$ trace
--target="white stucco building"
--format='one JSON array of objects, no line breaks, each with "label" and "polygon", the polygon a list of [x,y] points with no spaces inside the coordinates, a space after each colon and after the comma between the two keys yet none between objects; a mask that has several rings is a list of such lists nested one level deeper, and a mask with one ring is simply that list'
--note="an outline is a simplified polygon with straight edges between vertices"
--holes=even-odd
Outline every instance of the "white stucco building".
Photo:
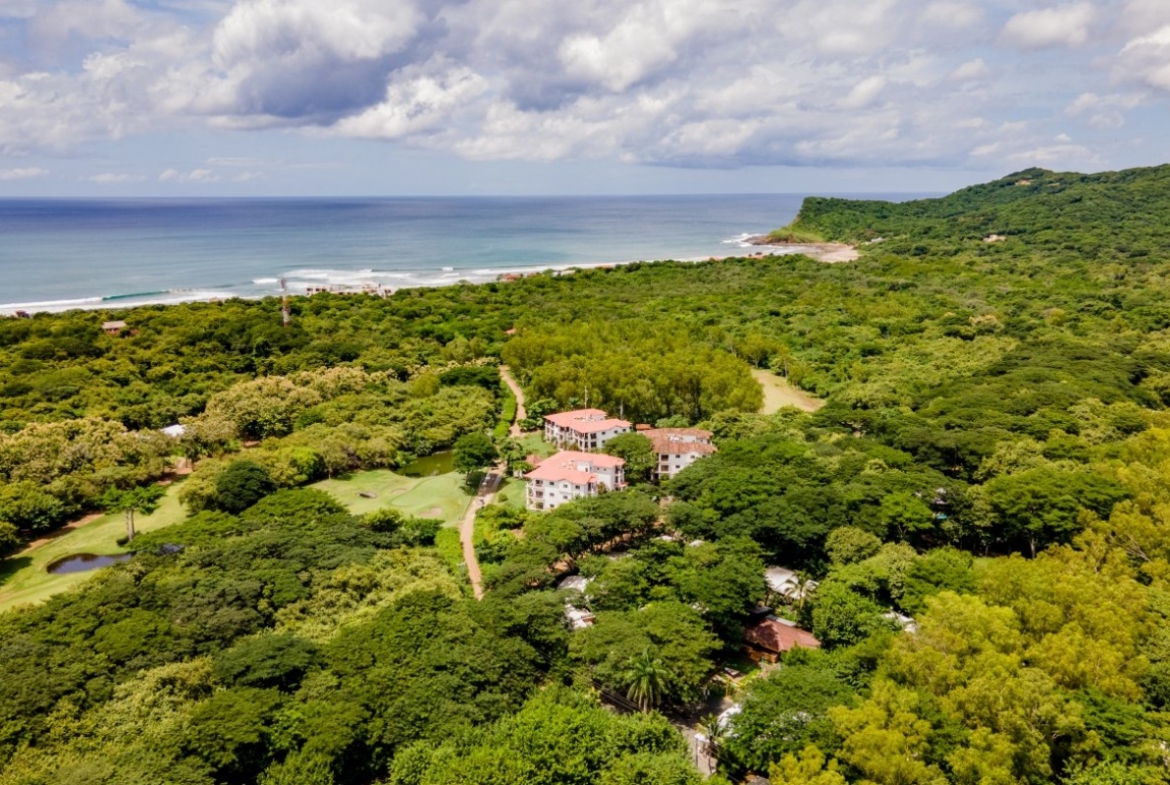
[{"label": "white stucco building", "polygon": [[526,505],[529,510],[551,510],[570,500],[598,495],[602,487],[608,490],[616,490],[625,486],[624,471],[624,461],[616,457],[572,451],[562,451],[543,461],[534,469],[526,474]]},{"label": "white stucco building", "polygon": [[584,451],[593,451],[602,449],[609,440],[631,430],[631,423],[620,419],[610,418],[605,411],[597,409],[583,409],[548,415],[544,417],[545,430],[544,434],[545,440],[562,448]]},{"label": "white stucco building", "polygon": [[640,430],[639,433],[651,441],[656,458],[654,473],[655,479],[669,479],[700,458],[718,451],[711,441],[712,432],[693,428],[661,428],[655,429]]}]

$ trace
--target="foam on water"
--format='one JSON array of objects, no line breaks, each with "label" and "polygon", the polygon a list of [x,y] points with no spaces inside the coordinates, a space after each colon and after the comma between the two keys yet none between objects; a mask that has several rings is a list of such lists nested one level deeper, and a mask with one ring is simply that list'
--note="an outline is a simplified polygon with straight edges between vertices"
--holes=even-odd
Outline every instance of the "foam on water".
[{"label": "foam on water", "polygon": [[279,295],[281,277],[295,294],[314,288],[358,289],[377,286],[387,289],[494,281],[502,276],[657,259],[700,260],[723,255],[750,236],[745,226],[759,233],[791,221],[803,198],[791,195],[661,197],[202,200],[0,200],[0,312],[122,308],[145,304]]}]

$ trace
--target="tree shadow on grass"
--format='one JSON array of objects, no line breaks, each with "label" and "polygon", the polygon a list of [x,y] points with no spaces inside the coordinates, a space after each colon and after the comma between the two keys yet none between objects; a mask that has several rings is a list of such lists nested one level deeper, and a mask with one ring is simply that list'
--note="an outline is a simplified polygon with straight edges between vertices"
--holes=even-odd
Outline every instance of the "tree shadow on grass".
[{"label": "tree shadow on grass", "polygon": [[2,587],[13,575],[32,564],[32,556],[19,556],[6,559],[0,561],[0,587]]}]

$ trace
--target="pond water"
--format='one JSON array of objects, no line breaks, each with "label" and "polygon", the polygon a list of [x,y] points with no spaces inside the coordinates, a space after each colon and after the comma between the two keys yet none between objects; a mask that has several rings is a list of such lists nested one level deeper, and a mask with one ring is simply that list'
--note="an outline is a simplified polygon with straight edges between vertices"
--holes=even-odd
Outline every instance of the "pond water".
[{"label": "pond water", "polygon": [[99,555],[93,554],[75,554],[54,561],[47,566],[47,571],[52,574],[78,573],[93,570],[128,560],[132,554]]},{"label": "pond water", "polygon": [[405,476],[415,478],[435,476],[449,473],[455,471],[453,451],[446,450],[437,452],[431,455],[418,458],[401,468],[399,473]]}]

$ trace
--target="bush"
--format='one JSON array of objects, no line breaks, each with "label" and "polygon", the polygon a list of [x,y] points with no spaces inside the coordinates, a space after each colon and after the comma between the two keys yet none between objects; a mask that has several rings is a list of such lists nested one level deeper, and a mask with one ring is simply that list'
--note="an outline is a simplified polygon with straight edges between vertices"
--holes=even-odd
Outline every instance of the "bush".
[{"label": "bush", "polygon": [[238,460],[232,462],[215,480],[215,494],[209,506],[216,509],[235,514],[241,512],[276,490],[276,486],[266,470],[258,464],[247,460]]}]

